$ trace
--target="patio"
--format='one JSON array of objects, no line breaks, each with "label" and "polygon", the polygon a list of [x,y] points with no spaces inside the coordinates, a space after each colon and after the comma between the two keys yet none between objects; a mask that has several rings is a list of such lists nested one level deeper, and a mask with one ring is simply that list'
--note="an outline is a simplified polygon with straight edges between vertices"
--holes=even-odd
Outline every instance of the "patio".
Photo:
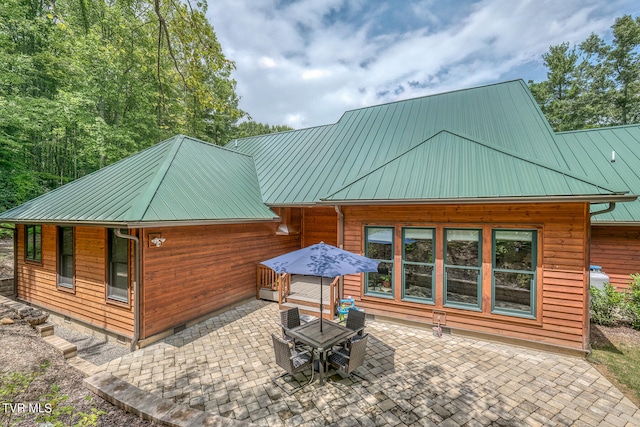
[{"label": "patio", "polygon": [[262,425],[337,425],[341,426],[408,425],[533,425],[640,426],[640,410],[583,359],[450,335],[435,338],[430,330],[368,320],[366,332],[370,334],[366,363],[358,370],[368,381],[345,379],[320,387],[317,380],[289,397],[271,382],[272,377],[282,372],[273,360],[273,351],[270,334],[279,332],[276,322],[279,317],[277,304],[258,300],[252,301],[181,332],[153,345],[112,361],[101,368],[148,392],[218,415]]}]

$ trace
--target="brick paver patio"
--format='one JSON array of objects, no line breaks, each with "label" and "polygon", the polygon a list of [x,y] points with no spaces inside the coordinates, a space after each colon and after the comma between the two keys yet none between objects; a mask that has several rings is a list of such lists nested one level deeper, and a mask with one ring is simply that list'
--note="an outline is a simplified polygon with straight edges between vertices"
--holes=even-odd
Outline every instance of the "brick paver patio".
[{"label": "brick paver patio", "polygon": [[260,301],[253,301],[185,330],[158,343],[115,360],[101,368],[151,393],[216,414],[261,425],[414,426],[481,426],[490,425],[513,426],[640,426],[640,410],[583,359],[449,335],[435,338],[430,330],[369,320],[366,331],[370,334],[366,364],[357,371],[368,379],[341,379],[320,387],[317,380],[290,397],[272,384],[271,378],[282,372],[273,360],[273,351],[270,333],[280,333],[275,322],[279,319],[277,304]]}]

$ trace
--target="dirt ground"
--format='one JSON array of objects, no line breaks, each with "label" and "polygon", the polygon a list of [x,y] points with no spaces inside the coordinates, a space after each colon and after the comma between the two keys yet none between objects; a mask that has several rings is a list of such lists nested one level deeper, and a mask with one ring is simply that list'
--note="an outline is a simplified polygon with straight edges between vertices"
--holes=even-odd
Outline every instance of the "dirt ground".
[{"label": "dirt ground", "polygon": [[[35,331],[12,311],[0,306],[0,318],[11,318],[16,323],[8,325],[0,325],[0,401],[15,404],[40,404],[44,413],[46,404],[50,400],[42,396],[52,392],[52,385],[59,387],[59,396],[68,396],[67,400],[59,402],[60,407],[72,405],[74,414],[81,412],[91,414],[91,408],[106,412],[98,418],[97,426],[126,426],[130,427],[157,426],[157,424],[145,421],[135,415],[121,410],[88,391],[82,384],[83,374],[69,365],[63,357],[53,347],[42,341]],[[19,427],[41,425],[36,419],[37,414],[27,410],[21,411],[16,408],[13,412],[4,404],[0,409],[0,425],[10,425]],[[15,381],[8,378],[10,372],[36,373],[34,381],[30,383],[24,392],[3,396],[3,392],[9,391]],[[66,416],[60,419],[66,425],[75,425],[78,419],[71,420]]]}]

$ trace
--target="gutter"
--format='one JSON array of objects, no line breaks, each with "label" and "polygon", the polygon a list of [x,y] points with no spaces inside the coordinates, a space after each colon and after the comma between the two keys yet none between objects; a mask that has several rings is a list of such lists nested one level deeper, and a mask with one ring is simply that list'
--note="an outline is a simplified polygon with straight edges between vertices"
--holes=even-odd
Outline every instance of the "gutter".
[{"label": "gutter", "polygon": [[134,241],[135,252],[134,259],[134,334],[131,342],[130,351],[135,351],[139,337],[139,319],[140,299],[139,295],[140,269],[140,242],[138,237],[131,235],[121,233],[120,229],[116,228],[114,230],[115,235],[122,238]]},{"label": "gutter", "polygon": [[397,205],[420,204],[462,204],[513,203],[537,203],[580,202],[603,203],[633,201],[637,199],[638,195],[620,194],[613,194],[609,195],[553,196],[518,197],[519,196],[505,197],[469,198],[418,199],[381,199],[359,200],[320,200],[317,205],[325,205],[330,204],[334,205],[338,202],[342,205]]},{"label": "gutter", "polygon": [[8,227],[0,224],[0,228],[5,229],[11,231],[13,236],[14,258],[14,267],[13,271],[14,275],[13,280],[13,298],[17,298],[18,274],[18,252],[17,229],[14,227]]},{"label": "gutter", "polygon": [[[338,226],[338,246],[340,249],[344,249],[344,215],[341,211],[339,205],[334,205],[334,208],[338,216],[339,223]],[[341,298],[344,298],[344,276],[341,275],[339,281],[339,294]]]}]

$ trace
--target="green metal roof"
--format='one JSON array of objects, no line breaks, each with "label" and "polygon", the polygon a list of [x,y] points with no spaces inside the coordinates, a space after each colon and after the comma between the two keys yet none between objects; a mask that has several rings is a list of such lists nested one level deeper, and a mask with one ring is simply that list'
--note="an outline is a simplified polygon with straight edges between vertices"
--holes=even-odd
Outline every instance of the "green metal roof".
[{"label": "green metal roof", "polygon": [[552,197],[557,198],[599,194],[603,195],[620,194],[626,192],[612,190],[589,182],[586,178],[575,176],[551,166],[532,161],[519,154],[446,131],[442,131],[378,168],[367,173],[325,199],[329,201],[380,201],[484,199],[540,197]]},{"label": "green metal roof", "polygon": [[[558,171],[568,170],[568,166],[554,139],[554,134],[523,80],[508,82],[391,103],[346,112],[336,124],[313,128],[236,140],[226,144],[228,148],[253,156],[264,201],[270,205],[295,205],[316,203],[329,197],[346,197],[346,192],[352,200],[363,200],[373,190],[354,183],[372,171],[390,181],[380,184],[389,187],[384,196],[389,200],[406,199],[407,189],[395,183],[401,182],[413,185],[413,176],[417,173],[430,176],[433,185],[448,189],[441,191],[424,187],[419,193],[433,197],[459,198],[496,193],[522,197],[535,193],[542,195],[562,192],[580,194],[588,190],[583,186],[569,186],[566,177],[560,173],[538,172],[551,181],[534,190],[522,181],[520,189],[512,185],[508,191],[500,187],[514,175],[500,168],[492,168],[493,187],[479,187],[478,179],[470,178],[465,165],[476,163],[475,152],[479,150],[492,159],[505,157],[490,153],[504,150],[529,160],[528,168],[543,164]],[[450,168],[439,175],[419,168],[397,168],[395,176],[380,169],[392,160],[429,140],[443,131],[485,143],[494,150],[479,149],[476,144],[456,144],[454,157],[446,144],[437,144],[439,149],[423,147],[411,155],[427,150],[440,157],[423,161]],[[602,194],[604,187],[592,182],[589,186],[597,194]],[[489,163],[476,164],[480,173],[487,173],[481,167]],[[455,179],[455,186],[446,180]],[[450,137],[438,136],[437,141]]]},{"label": "green metal roof", "polygon": [[[556,133],[556,139],[560,148],[572,171],[587,175],[592,179],[607,183],[611,186],[627,188],[634,194],[640,194],[640,125],[631,125]],[[592,218],[593,223],[613,223],[640,222],[640,200],[632,202],[617,204],[615,210],[609,213],[597,215]],[[603,206],[593,205],[592,211],[601,210]],[[615,162],[611,162],[613,150],[615,154]]]},{"label": "green metal roof", "polygon": [[202,141],[179,135],[129,157],[0,214],[0,221],[16,221],[106,223],[138,225],[169,221],[182,222],[270,220],[278,217],[263,203],[252,158]]}]

